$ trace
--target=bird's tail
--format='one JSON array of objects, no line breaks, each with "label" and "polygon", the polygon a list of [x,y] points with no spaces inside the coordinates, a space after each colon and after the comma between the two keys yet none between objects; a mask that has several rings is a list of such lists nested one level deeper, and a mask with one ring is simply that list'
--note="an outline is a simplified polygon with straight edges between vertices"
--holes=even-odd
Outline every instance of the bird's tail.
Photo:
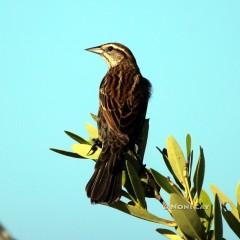
[{"label": "bird's tail", "polygon": [[94,203],[105,202],[110,203],[119,199],[121,195],[122,175],[122,165],[124,161],[122,158],[122,150],[118,148],[117,150],[109,146],[103,149],[96,164],[94,173],[86,186],[87,196],[92,200],[90,201]]}]

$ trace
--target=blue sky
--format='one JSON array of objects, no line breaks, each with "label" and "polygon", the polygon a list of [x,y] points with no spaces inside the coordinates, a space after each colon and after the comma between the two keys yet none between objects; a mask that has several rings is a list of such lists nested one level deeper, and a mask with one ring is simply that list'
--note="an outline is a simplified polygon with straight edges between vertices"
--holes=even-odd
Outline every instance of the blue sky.
[{"label": "blue sky", "polygon": [[[153,94],[149,104],[150,132],[145,162],[165,175],[169,174],[154,146],[164,147],[167,135],[173,134],[183,146],[186,134],[191,132],[196,156],[199,144],[204,147],[206,158],[206,174],[204,187],[210,194],[209,183],[215,183],[229,196],[235,199],[235,188],[239,178],[239,159],[240,111],[239,107],[240,77],[240,19],[239,14],[240,2],[236,0],[170,1],[154,0],[144,1],[92,1],[2,0],[0,4],[0,79],[1,83],[0,94],[1,117],[0,122],[1,141],[0,148],[1,174],[0,173],[1,192],[0,219],[17,238],[26,240],[65,239],[116,239],[162,239],[155,231],[159,225],[142,221],[105,207],[91,204],[85,195],[85,186],[93,170],[93,163],[67,158],[48,151],[49,146],[69,149],[72,142],[62,131],[70,130],[86,137],[84,125],[91,120],[88,112],[97,112],[98,100],[98,86],[107,69],[106,64],[99,57],[82,50],[106,42],[116,41],[128,45],[135,55],[142,74],[152,82]],[[237,239],[226,226],[225,237],[229,239]],[[152,202],[152,211],[161,214],[160,207]]]}]

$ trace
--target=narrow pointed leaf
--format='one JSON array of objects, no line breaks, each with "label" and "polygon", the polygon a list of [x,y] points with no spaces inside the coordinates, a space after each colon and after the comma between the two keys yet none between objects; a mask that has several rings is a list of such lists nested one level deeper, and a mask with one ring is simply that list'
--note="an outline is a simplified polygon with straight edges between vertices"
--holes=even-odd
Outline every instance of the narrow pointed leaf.
[{"label": "narrow pointed leaf", "polygon": [[240,182],[237,186],[236,193],[236,197],[239,204],[240,204]]},{"label": "narrow pointed leaf", "polygon": [[196,212],[192,207],[184,198],[179,195],[175,193],[174,193],[170,195],[170,204],[173,217],[175,220],[177,224],[183,233],[189,237],[200,240],[205,239],[204,236],[204,231],[199,217]]},{"label": "narrow pointed leaf", "polygon": [[157,149],[161,154],[165,163],[165,164],[173,177],[176,182],[181,189],[184,190],[184,187],[183,186],[178,179],[173,170],[169,162],[167,154],[167,149],[164,148],[162,151],[159,147],[156,147]]},{"label": "narrow pointed leaf", "polygon": [[224,207],[222,209],[222,213],[226,221],[233,231],[239,238],[240,240],[240,223],[233,214]]},{"label": "narrow pointed leaf", "polygon": [[96,115],[92,113],[90,113],[90,114],[92,118],[95,122],[98,122],[98,118],[97,115]]},{"label": "narrow pointed leaf", "polygon": [[120,201],[107,205],[114,208],[131,215],[145,220],[157,223],[162,224],[166,226],[172,227],[176,226],[175,222],[161,218],[158,217],[148,212],[147,210],[135,205],[130,205]]},{"label": "narrow pointed leaf", "polygon": [[90,139],[97,139],[98,137],[98,132],[97,128],[94,127],[90,124],[86,124],[86,128],[89,135]]},{"label": "narrow pointed leaf", "polygon": [[173,183],[167,178],[162,175],[158,172],[153,169],[150,169],[150,171],[155,181],[158,185],[158,186],[163,188],[166,192],[170,193],[174,193],[181,194],[181,192],[175,184]]},{"label": "narrow pointed leaf", "polygon": [[193,155],[193,150],[192,150],[190,155],[190,159],[188,167],[189,169],[189,179],[191,179],[192,171]]},{"label": "narrow pointed leaf", "polygon": [[126,174],[127,174],[125,170],[123,170],[122,173],[122,186],[124,186],[126,182],[126,176],[127,178]]},{"label": "narrow pointed leaf", "polygon": [[183,153],[179,145],[173,136],[169,136],[167,140],[167,145],[168,159],[172,169],[180,182],[184,185],[184,172],[186,168],[186,161],[184,157]]},{"label": "narrow pointed leaf", "polygon": [[239,215],[239,219],[240,217],[240,182],[237,187],[236,193],[237,201],[237,208]]},{"label": "narrow pointed leaf", "polygon": [[[178,236],[182,236],[181,237],[185,239],[183,240],[188,240],[186,236],[181,230],[178,225],[175,229],[176,232]],[[191,239],[192,240],[191,237],[189,240]]]},{"label": "narrow pointed leaf", "polygon": [[217,240],[222,239],[223,235],[223,231],[222,220],[221,211],[220,202],[217,194],[215,194],[214,209],[214,227],[213,240]]},{"label": "narrow pointed leaf", "polygon": [[69,131],[65,131],[66,134],[73,139],[79,143],[84,144],[89,144],[89,142],[84,139],[76,134]]},{"label": "narrow pointed leaf", "polygon": [[237,207],[234,204],[229,198],[214,185],[212,185],[210,186],[213,193],[218,195],[219,198],[223,206],[227,205],[228,204],[230,205],[232,214],[238,219],[239,222],[240,220]]},{"label": "narrow pointed leaf", "polygon": [[199,209],[198,214],[200,216],[207,233],[210,230],[213,217],[213,206],[211,201],[207,193],[203,190],[202,190],[199,197],[198,201],[201,207],[201,209]]},{"label": "narrow pointed leaf", "polygon": [[200,194],[202,187],[204,178],[205,168],[205,160],[203,150],[200,146],[200,153],[199,158],[195,172],[193,180],[194,182],[194,188],[196,192],[198,197],[200,196]]},{"label": "narrow pointed leaf", "polygon": [[92,146],[88,144],[73,144],[72,146],[73,152],[78,154],[84,157],[85,158],[96,160],[97,160],[101,152],[102,151],[98,148],[93,154],[89,155],[89,153],[91,149]]},{"label": "narrow pointed leaf", "polygon": [[168,159],[166,158],[168,157],[167,154],[167,150],[165,147],[162,151],[159,147],[156,146],[157,149],[161,154],[164,160],[165,164],[170,172],[173,174],[174,174],[171,166]]},{"label": "narrow pointed leaf", "polygon": [[50,150],[62,155],[69,156],[67,157],[80,158],[85,159],[85,157],[81,156],[81,155],[76,153],[63,150],[52,148],[50,148]]},{"label": "narrow pointed leaf", "polygon": [[167,238],[171,240],[185,240],[179,236],[174,232],[170,230],[161,228],[159,228],[155,230],[157,231],[157,232],[163,235]]},{"label": "narrow pointed leaf", "polygon": [[137,152],[142,162],[143,162],[144,155],[146,147],[148,137],[149,123],[149,119],[145,119],[145,120],[142,130],[141,136],[139,137],[137,145],[138,145],[138,152]]},{"label": "narrow pointed leaf", "polygon": [[191,147],[192,149],[191,142],[191,135],[189,134],[187,134],[186,138],[186,142],[187,154],[187,158],[188,162],[190,162],[191,152]]},{"label": "narrow pointed leaf", "polygon": [[189,134],[187,134],[186,139],[186,144],[187,156],[187,160],[188,174],[189,178],[188,176],[188,181],[190,188],[191,186],[191,177],[192,169],[193,155],[192,144],[191,135]]},{"label": "narrow pointed leaf", "polygon": [[126,166],[129,178],[131,182],[132,187],[134,191],[135,195],[137,199],[136,199],[140,206],[144,208],[148,208],[147,207],[144,195],[144,191],[140,181],[140,179],[136,171],[130,161],[126,161]]},{"label": "narrow pointed leaf", "polygon": [[213,214],[213,206],[209,196],[208,196],[207,192],[206,192],[203,190],[202,190],[199,197],[199,201],[202,205],[206,213],[206,215],[210,218],[212,218]]},{"label": "narrow pointed leaf", "polygon": [[122,173],[122,185],[126,190],[128,194],[128,195],[133,202],[136,203],[137,203],[137,201],[132,185],[129,177],[128,174],[127,170],[123,170]]}]

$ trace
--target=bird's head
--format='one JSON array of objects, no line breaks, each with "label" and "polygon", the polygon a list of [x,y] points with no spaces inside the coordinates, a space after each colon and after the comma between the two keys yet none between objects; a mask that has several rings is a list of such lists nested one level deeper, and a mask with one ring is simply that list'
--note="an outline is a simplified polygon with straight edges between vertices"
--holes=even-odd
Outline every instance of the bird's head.
[{"label": "bird's head", "polygon": [[132,62],[130,63],[136,64],[136,61],[131,51],[125,46],[119,43],[108,43],[95,47],[84,49],[91,52],[96,53],[102,56],[107,62],[110,68],[116,66],[122,62],[125,61]]}]

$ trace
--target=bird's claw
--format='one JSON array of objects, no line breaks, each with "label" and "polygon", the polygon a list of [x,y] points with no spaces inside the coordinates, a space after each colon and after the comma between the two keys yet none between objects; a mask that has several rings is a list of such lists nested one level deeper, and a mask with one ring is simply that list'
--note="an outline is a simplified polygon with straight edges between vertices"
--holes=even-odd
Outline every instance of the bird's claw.
[{"label": "bird's claw", "polygon": [[93,143],[94,142],[92,146],[91,147],[91,148],[87,154],[87,156],[93,155],[96,151],[97,151],[98,147],[102,147],[102,144],[100,140],[98,139],[92,139]]}]

